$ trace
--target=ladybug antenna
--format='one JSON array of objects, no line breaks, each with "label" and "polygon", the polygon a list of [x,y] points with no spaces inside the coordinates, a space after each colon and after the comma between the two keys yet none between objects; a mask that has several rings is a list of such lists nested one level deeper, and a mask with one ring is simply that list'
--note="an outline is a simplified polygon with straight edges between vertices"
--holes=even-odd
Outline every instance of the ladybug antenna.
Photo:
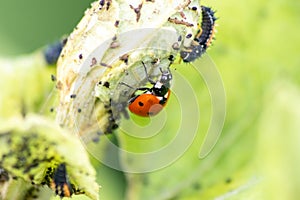
[{"label": "ladybug antenna", "polygon": [[151,79],[150,78],[147,71],[145,63],[142,61],[142,62],[145,72],[147,79],[151,84],[156,84],[154,83],[156,82]]},{"label": "ladybug antenna", "polygon": [[159,68],[162,74],[164,73],[164,72],[161,67]]}]

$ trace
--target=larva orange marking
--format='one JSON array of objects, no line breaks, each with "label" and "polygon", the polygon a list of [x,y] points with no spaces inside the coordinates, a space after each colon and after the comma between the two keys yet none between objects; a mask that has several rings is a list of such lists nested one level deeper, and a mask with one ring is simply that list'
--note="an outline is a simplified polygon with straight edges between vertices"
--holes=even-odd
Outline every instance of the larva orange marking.
[{"label": "larva orange marking", "polygon": [[200,45],[204,45],[205,49],[210,46],[211,43],[214,36],[215,30],[215,22],[217,19],[214,15],[215,13],[211,8],[203,6],[201,6],[202,10],[202,19],[201,28],[202,30],[199,39],[197,38]]},{"label": "larva orange marking", "polygon": [[71,185],[69,182],[68,176],[67,174],[66,167],[64,163],[61,163],[57,168],[54,174],[51,184],[51,188],[55,191],[56,195],[60,196],[61,198],[66,197],[71,197],[71,196],[73,193]]},{"label": "larva orange marking", "polygon": [[207,49],[211,44],[214,37],[215,29],[215,22],[217,19],[214,15],[215,13],[211,8],[203,6],[201,6],[202,12],[202,18],[201,27],[198,31],[198,32],[194,38],[194,39],[189,47],[181,51],[180,54],[184,62],[191,62],[200,57],[205,53]]}]

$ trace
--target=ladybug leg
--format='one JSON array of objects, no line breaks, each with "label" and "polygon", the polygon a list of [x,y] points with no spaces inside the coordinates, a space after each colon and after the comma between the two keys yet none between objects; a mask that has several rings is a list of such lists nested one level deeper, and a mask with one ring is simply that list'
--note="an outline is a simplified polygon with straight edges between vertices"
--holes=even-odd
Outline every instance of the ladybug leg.
[{"label": "ladybug leg", "polygon": [[167,102],[167,98],[163,97],[160,101],[159,104],[162,105],[163,105]]},{"label": "ladybug leg", "polygon": [[124,85],[132,89],[136,89],[135,88],[131,86],[124,82],[120,82],[119,84]]},{"label": "ladybug leg", "polygon": [[[140,90],[141,91],[146,91],[144,92],[150,91],[150,89],[146,87],[135,88],[131,86],[126,83],[122,82],[121,82],[118,84],[124,85],[130,88],[135,90],[135,92],[131,95],[134,95],[136,91]],[[134,101],[139,95],[135,95],[137,96],[132,96],[134,97],[130,98],[128,102],[130,103]]]},{"label": "ladybug leg", "polygon": [[141,88],[136,88],[136,90],[146,91],[150,91],[150,89],[146,87],[139,87]]},{"label": "ladybug leg", "polygon": [[138,96],[135,96],[129,99],[128,102],[130,104],[135,101],[136,98],[140,96],[141,95],[136,95]]},{"label": "ladybug leg", "polygon": [[145,63],[142,61],[142,64],[144,68],[147,79],[151,84],[156,84],[154,83],[156,82],[151,79],[150,78],[147,71]]},{"label": "ladybug leg", "polygon": [[135,89],[135,91],[139,90],[143,91],[147,91],[148,90],[149,92],[149,88],[145,87],[135,88],[127,84],[127,83],[122,82],[119,84],[124,85],[132,89]]}]

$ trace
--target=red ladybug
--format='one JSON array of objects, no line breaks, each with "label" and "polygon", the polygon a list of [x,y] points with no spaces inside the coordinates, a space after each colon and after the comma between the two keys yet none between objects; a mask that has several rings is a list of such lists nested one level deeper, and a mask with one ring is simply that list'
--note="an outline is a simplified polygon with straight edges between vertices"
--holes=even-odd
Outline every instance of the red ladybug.
[{"label": "red ladybug", "polygon": [[172,75],[169,69],[166,71],[162,71],[161,69],[162,74],[160,80],[155,82],[148,77],[147,71],[144,63],[142,62],[143,65],[145,69],[146,74],[148,81],[152,84],[152,88],[139,88],[135,90],[145,90],[145,92],[139,95],[134,96],[129,100],[129,104],[128,107],[131,112],[139,116],[146,117],[153,116],[159,113],[163,108],[166,104],[170,95],[171,92],[169,88],[170,86],[170,82],[172,79]]}]

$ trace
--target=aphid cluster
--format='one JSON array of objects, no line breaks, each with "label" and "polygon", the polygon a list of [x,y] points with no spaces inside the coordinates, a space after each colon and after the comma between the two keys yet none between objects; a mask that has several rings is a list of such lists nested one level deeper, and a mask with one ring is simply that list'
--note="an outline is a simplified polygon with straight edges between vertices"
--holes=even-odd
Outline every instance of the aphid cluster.
[{"label": "aphid cluster", "polygon": [[[50,144],[45,142],[44,146],[41,146],[39,142],[35,139],[39,136],[35,133],[33,133],[29,136],[23,136],[13,141],[10,134],[3,136],[2,139],[7,138],[5,139],[10,148],[6,153],[2,154],[0,161],[1,164],[6,167],[0,169],[0,176],[4,175],[2,170],[6,170],[11,173],[11,171],[17,171],[25,174],[32,183],[35,184],[34,179],[35,175],[33,171],[40,167],[42,163],[50,162],[55,158],[51,157],[42,157],[39,155],[34,154],[33,147],[39,146],[40,150],[47,151],[50,145]],[[6,168],[8,166],[10,168]],[[15,174],[10,174],[13,175]]]},{"label": "aphid cluster", "polygon": [[0,184],[9,180],[9,176],[8,172],[4,169],[0,167]]},{"label": "aphid cluster", "polygon": [[[70,36],[68,42],[63,50],[58,63],[57,80],[56,86],[61,94],[60,103],[57,109],[56,121],[74,128],[75,123],[80,136],[88,138],[84,141],[94,140],[92,135],[98,136],[103,134],[112,133],[119,125],[119,121],[122,115],[128,116],[127,110],[139,116],[148,117],[158,114],[166,105],[171,94],[170,87],[172,80],[172,74],[167,62],[170,55],[174,58],[179,54],[180,58],[185,62],[192,62],[201,56],[211,44],[214,33],[216,19],[212,10],[204,6],[200,6],[199,1],[192,1],[188,0],[176,1],[171,5],[168,1],[133,1],[121,3],[117,1],[105,0],[100,0],[92,4],[92,8],[86,11],[86,15]],[[129,71],[139,69],[138,76],[143,78],[136,78],[134,74],[125,75]],[[202,14],[202,24],[198,26],[199,19]],[[101,46],[101,52],[99,45],[107,42],[107,46]],[[166,11],[161,5],[170,6]],[[165,30],[164,34],[158,34],[160,30]],[[152,31],[147,32],[145,27],[149,27]],[[162,61],[159,65],[155,60]],[[120,82],[126,83],[120,87]],[[162,13],[166,17],[162,20]],[[112,39],[108,40],[109,35]]]}]

